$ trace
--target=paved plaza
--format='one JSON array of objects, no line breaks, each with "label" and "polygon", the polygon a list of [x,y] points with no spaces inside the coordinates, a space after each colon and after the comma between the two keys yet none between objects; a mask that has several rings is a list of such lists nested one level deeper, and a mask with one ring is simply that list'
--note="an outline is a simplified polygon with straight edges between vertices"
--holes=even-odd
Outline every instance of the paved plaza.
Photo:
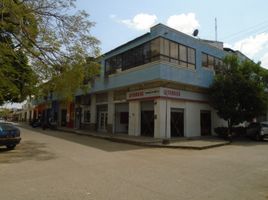
[{"label": "paved plaza", "polygon": [[268,200],[268,142],[259,142],[248,141],[234,142],[233,144],[204,150],[153,148],[113,142],[106,140],[75,134],[46,130],[21,128],[22,132],[22,141],[13,152],[0,149],[0,174],[1,180],[0,199],[13,200],[55,200],[124,200],[128,199],[139,200],[159,200],[165,199],[200,200],[204,199],[231,200]]}]

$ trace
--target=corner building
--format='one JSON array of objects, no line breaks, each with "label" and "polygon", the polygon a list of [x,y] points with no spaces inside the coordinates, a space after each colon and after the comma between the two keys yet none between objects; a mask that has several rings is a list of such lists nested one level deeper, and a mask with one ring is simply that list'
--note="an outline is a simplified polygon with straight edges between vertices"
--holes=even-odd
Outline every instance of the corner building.
[{"label": "corner building", "polygon": [[222,66],[222,59],[228,52],[224,50],[222,42],[208,41],[198,39],[175,30],[161,24],[159,24],[151,28],[150,32],[143,35],[104,54],[101,63],[101,73],[100,77],[96,79],[88,95],[77,94],[75,101],[75,128],[82,129],[96,130],[99,132],[108,132],[114,134],[127,134],[131,136],[145,136],[157,138],[191,137],[198,136],[212,135],[215,127],[222,126],[226,123],[218,117],[215,111],[209,106],[206,93],[208,88],[212,82],[216,69]]}]

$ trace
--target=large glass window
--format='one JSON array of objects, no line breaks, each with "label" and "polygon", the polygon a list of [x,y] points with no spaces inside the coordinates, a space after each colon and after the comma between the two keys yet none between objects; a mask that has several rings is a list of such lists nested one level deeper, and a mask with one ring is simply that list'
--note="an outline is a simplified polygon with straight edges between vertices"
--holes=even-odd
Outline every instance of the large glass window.
[{"label": "large glass window", "polygon": [[132,63],[133,63],[132,58],[133,51],[132,53],[132,51],[128,51],[128,52],[123,53],[122,58],[122,70],[124,70],[130,68]]},{"label": "large glass window", "polygon": [[218,58],[215,58],[215,64],[214,69],[216,73],[219,72],[223,64],[222,60]]},{"label": "large glass window", "polygon": [[196,57],[195,53],[195,49],[191,48],[188,47],[188,56],[187,54],[188,58],[188,68],[195,69],[195,61]]},{"label": "large glass window", "polygon": [[181,62],[179,62],[181,66],[186,67],[187,67],[187,47],[183,45],[179,45],[179,61]]},{"label": "large glass window", "polygon": [[160,50],[160,38],[159,38],[152,40],[150,44],[151,50],[151,61],[159,60]]},{"label": "large glass window", "polygon": [[149,63],[150,61],[151,54],[150,49],[150,43],[147,43],[143,45],[143,52],[142,56],[143,56],[144,63]]},{"label": "large glass window", "polygon": [[169,40],[164,38],[159,37],[132,49],[129,50],[121,54],[114,56],[110,58],[105,61],[105,73],[108,74],[115,73],[119,69],[125,70],[154,61],[160,61],[158,60],[166,61],[178,64],[183,67],[187,67],[191,69],[195,69],[196,61],[196,56],[195,49],[186,46]]},{"label": "large glass window", "polygon": [[179,57],[180,61],[188,62],[187,61],[187,50],[186,46],[182,45],[179,45]]},{"label": "large glass window", "polygon": [[207,68],[214,69],[215,71],[219,70],[219,69],[222,65],[223,64],[222,60],[218,58],[211,55],[205,54],[207,53],[202,53],[202,66]]},{"label": "large glass window", "polygon": [[135,48],[134,55],[134,65],[136,66],[144,64],[143,51],[143,46],[138,46],[140,47]]},{"label": "large glass window", "polygon": [[213,69],[214,67],[214,57],[209,55],[208,56],[208,68]]},{"label": "large glass window", "polygon": [[174,63],[178,63],[178,57],[179,53],[178,44],[174,42],[171,42],[170,40],[170,58],[171,56],[170,62]]},{"label": "large glass window", "polygon": [[106,72],[111,73],[112,70],[114,70],[118,69],[122,67],[122,55],[116,55],[118,56],[110,57],[112,58],[106,60],[105,65],[106,65],[105,70]]},{"label": "large glass window", "polygon": [[170,53],[170,48],[169,44],[170,44],[169,40],[167,40],[163,38],[162,39],[161,37],[160,42],[161,40],[160,47],[161,60],[169,61]]},{"label": "large glass window", "polygon": [[202,53],[202,66],[204,67],[208,67],[208,55],[204,53]]}]

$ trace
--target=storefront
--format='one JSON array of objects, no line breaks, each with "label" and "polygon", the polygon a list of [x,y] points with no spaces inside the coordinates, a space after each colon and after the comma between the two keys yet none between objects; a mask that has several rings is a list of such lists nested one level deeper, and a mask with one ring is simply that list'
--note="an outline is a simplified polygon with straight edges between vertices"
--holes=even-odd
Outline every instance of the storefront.
[{"label": "storefront", "polygon": [[140,102],[141,104],[141,132],[141,136],[146,136],[153,137],[154,135],[154,101],[150,100],[148,101],[144,101]]},{"label": "storefront", "polygon": [[129,113],[129,107],[128,103],[118,103],[116,104],[115,105],[115,112],[114,127],[115,133],[119,133],[126,134],[128,133]]},{"label": "storefront", "polygon": [[75,112],[74,103],[72,102],[61,102],[59,107],[60,109],[60,114],[59,118],[60,118],[59,124],[61,127],[74,128],[74,116],[75,118],[74,113]]},{"label": "storefront", "polygon": [[160,87],[156,88],[136,91],[127,92],[127,98],[129,102],[129,135],[141,136],[145,136],[159,138],[191,137],[196,136],[211,135],[212,131],[212,117],[211,117],[213,110],[208,104],[206,95],[189,91],[179,90],[169,88]]}]

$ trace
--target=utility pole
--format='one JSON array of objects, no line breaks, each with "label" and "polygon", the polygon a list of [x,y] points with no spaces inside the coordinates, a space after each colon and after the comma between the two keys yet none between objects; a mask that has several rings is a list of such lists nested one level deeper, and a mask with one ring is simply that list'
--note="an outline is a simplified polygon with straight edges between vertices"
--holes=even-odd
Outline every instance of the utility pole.
[{"label": "utility pole", "polygon": [[217,18],[215,18],[215,41],[217,41]]}]

